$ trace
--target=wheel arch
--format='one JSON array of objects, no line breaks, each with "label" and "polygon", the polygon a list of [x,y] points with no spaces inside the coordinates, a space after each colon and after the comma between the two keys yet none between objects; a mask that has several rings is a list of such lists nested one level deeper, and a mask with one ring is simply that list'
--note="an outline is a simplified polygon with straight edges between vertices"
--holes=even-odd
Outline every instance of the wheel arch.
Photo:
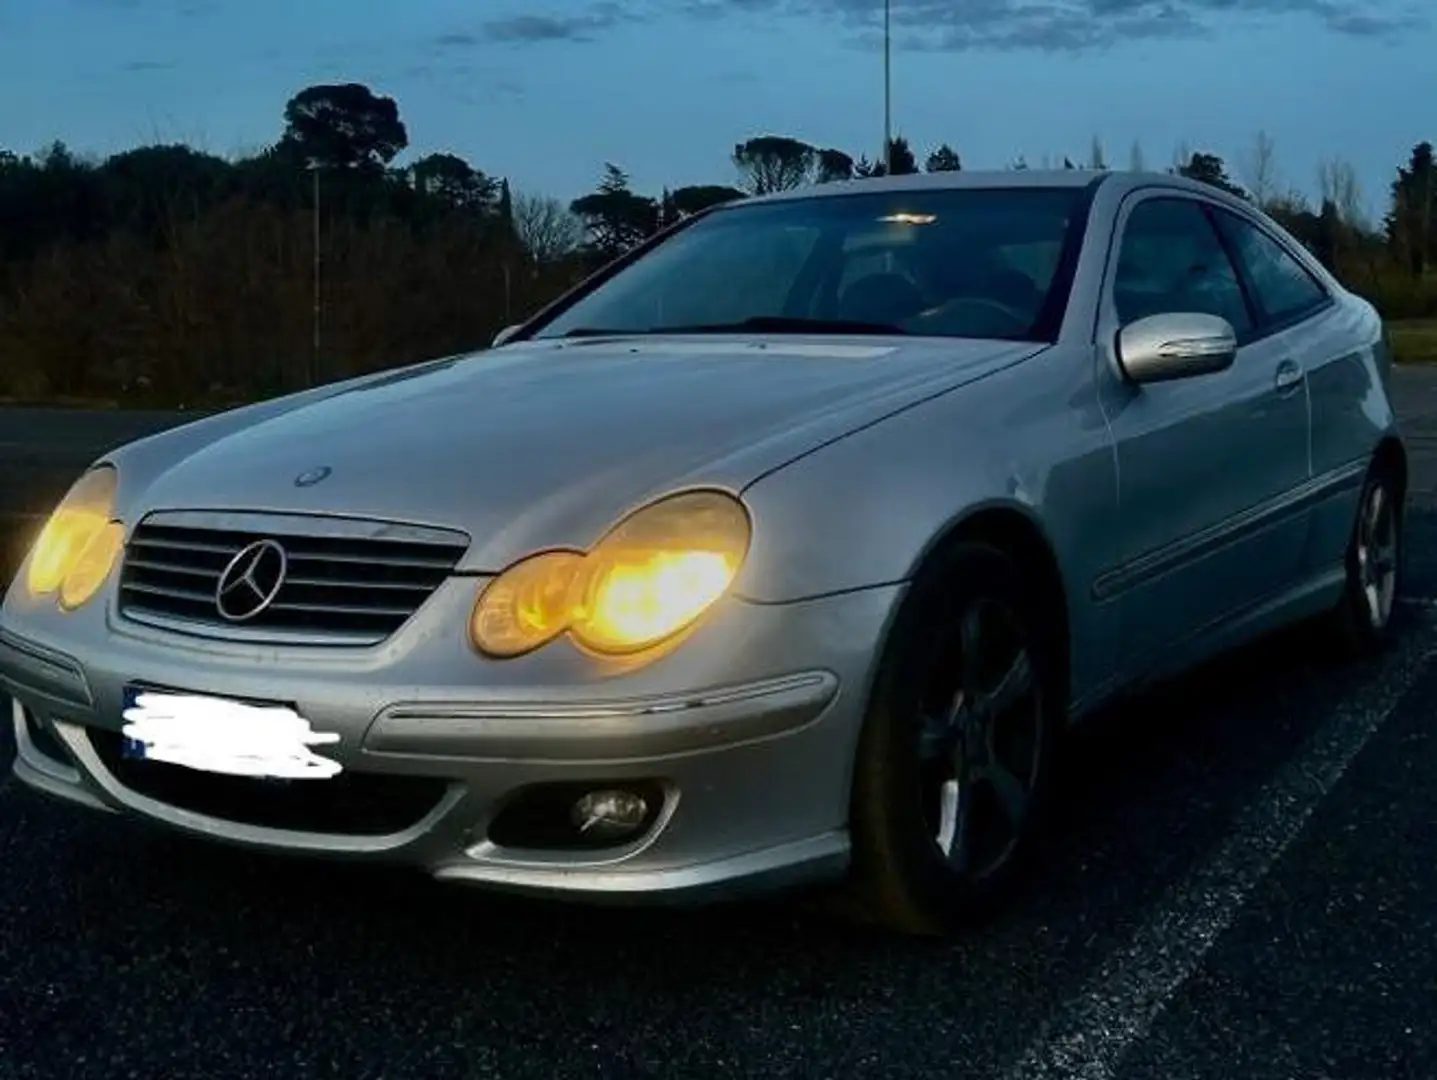
[{"label": "wheel arch", "polygon": [[1409,473],[1408,456],[1403,442],[1394,434],[1389,433],[1380,440],[1374,452],[1372,460],[1374,469],[1391,469],[1399,488],[1399,493],[1405,498],[1408,489]]},{"label": "wheel arch", "polygon": [[1064,576],[1053,545],[1041,523],[1027,506],[1011,502],[1000,502],[974,507],[939,531],[917,558],[910,580],[919,584],[928,568],[938,565],[946,551],[963,542],[978,542],[992,546],[1015,560],[1024,571],[1032,573],[1037,600],[1053,617],[1043,623],[1049,634],[1047,640],[1060,682],[1062,702],[1066,708],[1070,694],[1071,646],[1071,613]]}]

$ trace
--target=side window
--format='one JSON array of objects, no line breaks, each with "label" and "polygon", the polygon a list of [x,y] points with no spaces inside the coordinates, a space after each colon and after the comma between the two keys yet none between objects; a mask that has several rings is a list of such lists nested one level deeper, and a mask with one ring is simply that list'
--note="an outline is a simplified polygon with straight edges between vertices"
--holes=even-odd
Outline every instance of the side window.
[{"label": "side window", "polygon": [[1195,201],[1160,197],[1141,202],[1128,217],[1121,242],[1114,284],[1114,300],[1121,325],[1155,314],[1195,312],[1220,316],[1228,320],[1240,337],[1252,329],[1253,322],[1235,270],[1207,216]]},{"label": "side window", "polygon": [[1313,276],[1276,241],[1259,228],[1233,214],[1218,211],[1218,220],[1246,273],[1260,307],[1268,320],[1275,322],[1297,317],[1318,307],[1326,301],[1327,293]]}]

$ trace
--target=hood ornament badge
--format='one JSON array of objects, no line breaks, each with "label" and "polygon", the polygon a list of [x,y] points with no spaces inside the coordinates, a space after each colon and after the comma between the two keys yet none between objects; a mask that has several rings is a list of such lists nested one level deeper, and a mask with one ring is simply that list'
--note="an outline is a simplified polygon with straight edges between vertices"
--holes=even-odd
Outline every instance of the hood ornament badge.
[{"label": "hood ornament badge", "polygon": [[295,478],[294,483],[296,487],[308,487],[316,485],[331,475],[332,469],[328,466],[320,466],[301,473]]}]

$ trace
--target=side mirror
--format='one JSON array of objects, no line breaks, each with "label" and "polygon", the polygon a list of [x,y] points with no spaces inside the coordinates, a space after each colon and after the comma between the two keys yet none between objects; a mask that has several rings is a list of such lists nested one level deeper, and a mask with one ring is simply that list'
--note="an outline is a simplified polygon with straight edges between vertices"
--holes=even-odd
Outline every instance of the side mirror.
[{"label": "side mirror", "polygon": [[491,344],[491,348],[498,348],[505,344],[514,337],[517,332],[521,329],[521,324],[513,324],[502,329],[495,336]]},{"label": "side mirror", "polygon": [[1237,350],[1236,334],[1231,324],[1221,317],[1202,313],[1166,313],[1141,318],[1121,328],[1117,337],[1117,360],[1124,375],[1135,383],[1144,384],[1185,378],[1222,371],[1232,366]]}]

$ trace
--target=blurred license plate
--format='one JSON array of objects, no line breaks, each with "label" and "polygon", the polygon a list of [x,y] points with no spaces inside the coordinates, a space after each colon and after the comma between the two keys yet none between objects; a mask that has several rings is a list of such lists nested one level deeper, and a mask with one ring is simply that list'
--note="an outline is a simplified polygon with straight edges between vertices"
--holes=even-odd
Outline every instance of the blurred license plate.
[{"label": "blurred license plate", "polygon": [[338,762],[315,752],[313,748],[340,742],[338,733],[315,731],[297,711],[286,705],[257,703],[174,691],[159,691],[140,686],[127,686],[124,691],[124,721],[121,749],[125,758],[169,763],[204,772],[235,776],[282,780],[330,778],[343,770]]}]

